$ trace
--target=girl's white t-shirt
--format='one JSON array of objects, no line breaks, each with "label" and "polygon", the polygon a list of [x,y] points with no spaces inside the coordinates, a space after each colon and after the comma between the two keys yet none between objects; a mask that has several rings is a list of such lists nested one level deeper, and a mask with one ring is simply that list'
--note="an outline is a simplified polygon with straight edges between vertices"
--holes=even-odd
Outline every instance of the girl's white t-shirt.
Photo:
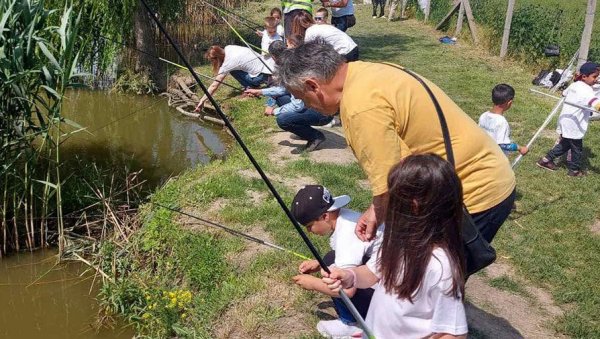
[{"label": "girl's white t-shirt", "polygon": [[[412,303],[405,299],[399,299],[397,294],[387,294],[381,280],[376,286],[365,322],[373,332],[374,336],[379,339],[396,338],[425,338],[437,333],[446,333],[454,335],[462,335],[467,333],[468,329],[464,305],[462,300],[447,294],[452,285],[452,274],[450,264],[446,253],[443,249],[437,248],[433,252],[420,290],[414,298]],[[380,251],[373,249],[377,255],[372,256],[366,266],[379,277],[380,273],[376,268]]]},{"label": "girl's white t-shirt", "polygon": [[582,106],[590,107],[590,110],[586,110],[566,104],[563,105],[563,108],[559,117],[557,130],[564,138],[573,139],[583,139],[584,136],[588,128],[588,125],[592,111],[592,105],[596,103],[599,99],[596,95],[592,87],[581,81],[576,81],[569,86],[562,94],[566,97],[566,101],[572,103]]},{"label": "girl's white t-shirt", "polygon": [[342,31],[331,25],[320,25],[314,24],[307,29],[305,33],[305,42],[315,41],[313,40],[321,39],[328,43],[332,45],[336,51],[341,55],[345,55],[352,51],[357,45],[352,39],[352,38]]},{"label": "girl's white t-shirt", "polygon": [[[221,74],[228,73],[235,70],[240,70],[249,74],[250,76],[255,77],[261,73],[272,74],[271,71],[274,67],[274,63],[272,59],[266,60],[259,54],[246,47],[233,45],[229,45],[224,47],[225,53],[224,61],[220,68],[218,73]],[[265,63],[272,69],[270,70],[265,65]]]}]

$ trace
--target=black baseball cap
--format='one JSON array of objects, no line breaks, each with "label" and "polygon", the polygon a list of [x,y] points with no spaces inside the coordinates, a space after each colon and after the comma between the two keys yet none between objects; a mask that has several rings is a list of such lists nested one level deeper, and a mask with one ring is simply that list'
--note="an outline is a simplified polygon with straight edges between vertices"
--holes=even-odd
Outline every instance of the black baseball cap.
[{"label": "black baseball cap", "polygon": [[583,75],[587,76],[596,72],[598,72],[600,65],[596,63],[592,62],[585,62],[580,68],[580,69],[579,73]]},{"label": "black baseball cap", "polygon": [[318,219],[323,213],[339,209],[347,205],[351,199],[348,195],[333,197],[332,196],[328,189],[320,185],[306,185],[298,191],[292,202],[291,208],[291,212],[294,217],[300,224],[305,225]]}]

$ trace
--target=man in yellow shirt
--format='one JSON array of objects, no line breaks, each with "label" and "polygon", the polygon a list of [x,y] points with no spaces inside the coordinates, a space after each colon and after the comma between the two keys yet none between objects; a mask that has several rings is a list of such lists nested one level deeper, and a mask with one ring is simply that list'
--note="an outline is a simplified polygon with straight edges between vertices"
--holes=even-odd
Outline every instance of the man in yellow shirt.
[{"label": "man in yellow shirt", "polygon": [[[383,222],[387,200],[387,179],[390,168],[404,157],[414,153],[433,153],[446,157],[442,132],[434,104],[425,89],[417,80],[394,65],[364,62],[345,63],[328,44],[321,42],[310,42],[295,49],[286,56],[280,68],[280,76],[288,90],[307,105],[327,115],[332,115],[339,111],[347,141],[369,179],[373,195],[373,203],[361,217],[357,225],[357,233],[363,240],[372,238],[377,224]],[[448,125],[458,175],[462,182],[465,205],[484,238],[491,242],[499,228],[509,215],[515,198],[515,176],[504,154],[491,138],[439,88],[431,82],[424,80],[431,89],[441,107]]]}]

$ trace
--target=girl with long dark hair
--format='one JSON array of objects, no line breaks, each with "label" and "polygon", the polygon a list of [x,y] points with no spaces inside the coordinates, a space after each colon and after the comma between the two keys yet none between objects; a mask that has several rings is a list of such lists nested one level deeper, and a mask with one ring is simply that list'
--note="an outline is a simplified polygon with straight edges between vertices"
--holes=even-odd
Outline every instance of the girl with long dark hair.
[{"label": "girl with long dark hair", "polygon": [[389,197],[384,233],[379,249],[366,265],[344,270],[333,268],[331,274],[324,273],[323,281],[334,291],[344,288],[365,288],[376,285],[366,321],[376,338],[463,338],[468,332],[463,302],[464,288],[464,265],[463,244],[461,238],[461,225],[463,213],[462,190],[460,180],[451,164],[434,154],[410,155],[392,168],[388,177]]}]

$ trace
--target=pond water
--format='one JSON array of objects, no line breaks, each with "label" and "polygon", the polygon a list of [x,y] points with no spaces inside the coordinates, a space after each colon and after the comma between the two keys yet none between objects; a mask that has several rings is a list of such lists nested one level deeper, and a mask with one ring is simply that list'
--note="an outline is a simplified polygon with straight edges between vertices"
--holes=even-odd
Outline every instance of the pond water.
[{"label": "pond water", "polygon": [[2,305],[0,312],[0,338],[44,338],[49,339],[58,338],[71,339],[88,338],[92,339],[131,338],[134,334],[133,329],[118,323],[111,329],[103,328],[97,331],[94,326],[98,313],[98,304],[95,298],[97,294],[97,286],[94,282],[93,272],[86,272],[86,267],[77,263],[65,263],[57,265],[56,252],[49,250],[32,252],[4,257],[0,262],[0,298]]},{"label": "pond water", "polygon": [[[70,136],[61,146],[61,158],[64,165],[63,176],[73,180],[80,180],[82,167],[95,163],[102,173],[122,173],[142,170],[141,177],[147,181],[146,188],[151,190],[170,177],[196,165],[209,162],[214,156],[223,155],[230,137],[221,129],[187,118],[168,106],[166,98],[157,96],[138,96],[111,94],[104,91],[70,91],[64,107],[64,116],[87,129]],[[94,283],[93,272],[86,272],[87,267],[76,263],[56,265],[56,253],[52,251],[39,251],[32,253],[16,253],[0,260],[0,338],[132,338],[134,330],[117,322],[114,329],[103,329],[96,331],[93,325],[97,319],[99,305],[95,298],[98,291],[98,282]]]},{"label": "pond water", "polygon": [[65,161],[80,167],[76,159],[85,163],[96,163],[100,168],[132,171],[143,170],[141,176],[148,181],[148,185],[153,188],[166,179],[196,165],[209,162],[213,157],[221,155],[225,152],[229,137],[222,129],[209,124],[201,124],[198,120],[182,116],[179,112],[168,106],[166,98],[158,96],[143,96],[111,94],[105,91],[89,91],[82,90],[68,92],[68,99],[65,103],[63,115],[86,129],[70,136],[61,149],[61,158]]}]

